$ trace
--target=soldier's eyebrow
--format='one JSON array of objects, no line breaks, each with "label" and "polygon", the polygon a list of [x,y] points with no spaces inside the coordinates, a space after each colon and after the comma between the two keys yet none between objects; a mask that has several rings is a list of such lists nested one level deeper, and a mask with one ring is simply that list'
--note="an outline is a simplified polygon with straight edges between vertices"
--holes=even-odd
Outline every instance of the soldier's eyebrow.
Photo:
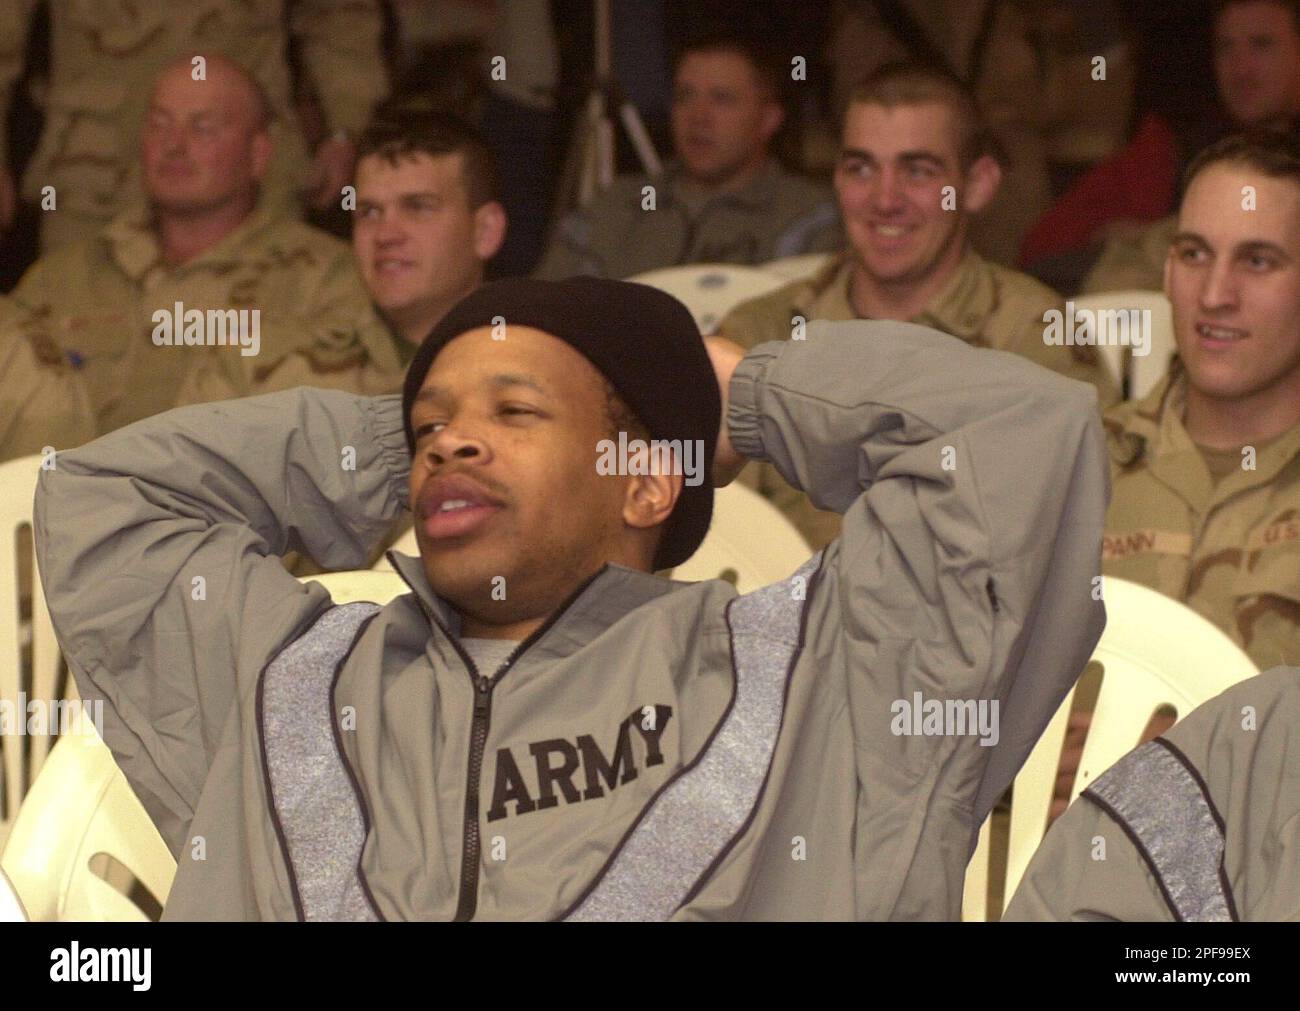
[{"label": "soldier's eyebrow", "polygon": [[1197,233],[1191,232],[1179,232],[1174,235],[1170,241],[1170,246],[1190,243],[1206,249],[1210,248],[1208,243],[1202,236]]},{"label": "soldier's eyebrow", "polygon": [[942,157],[932,152],[924,150],[917,151],[906,151],[899,154],[896,160],[905,164],[929,163],[939,168],[945,168],[947,163]]},{"label": "soldier's eyebrow", "polygon": [[1238,244],[1235,248],[1235,253],[1240,256],[1252,255],[1259,253],[1265,253],[1287,261],[1291,260],[1292,256],[1284,248],[1269,240],[1255,239],[1257,240],[1248,240]]}]

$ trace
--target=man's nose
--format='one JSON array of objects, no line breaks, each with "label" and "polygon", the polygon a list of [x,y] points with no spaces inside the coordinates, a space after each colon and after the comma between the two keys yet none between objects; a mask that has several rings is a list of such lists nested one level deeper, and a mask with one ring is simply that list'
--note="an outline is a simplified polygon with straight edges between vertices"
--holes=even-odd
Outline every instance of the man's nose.
[{"label": "man's nose", "polygon": [[405,231],[393,215],[385,214],[380,217],[374,232],[375,241],[379,246],[390,247],[401,244],[406,236]]},{"label": "man's nose", "polygon": [[1205,274],[1200,293],[1200,304],[1202,309],[1209,311],[1235,308],[1238,303],[1239,294],[1236,279],[1231,269],[1232,264],[1224,260],[1218,260]]},{"label": "man's nose", "polygon": [[904,205],[903,191],[897,173],[887,169],[878,174],[872,186],[871,197],[872,206],[876,210],[883,213],[896,212],[902,209]]},{"label": "man's nose", "polygon": [[482,458],[488,455],[488,447],[483,439],[464,425],[453,422],[445,426],[429,438],[427,447],[428,461],[431,465],[441,466],[455,459],[469,460]]}]

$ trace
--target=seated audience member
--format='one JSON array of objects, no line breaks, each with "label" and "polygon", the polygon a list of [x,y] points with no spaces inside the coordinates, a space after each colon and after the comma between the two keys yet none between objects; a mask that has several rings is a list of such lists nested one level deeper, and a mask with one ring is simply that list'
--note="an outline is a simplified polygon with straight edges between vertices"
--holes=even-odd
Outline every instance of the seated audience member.
[{"label": "seated audience member", "polygon": [[48,446],[57,450],[75,448],[95,436],[94,420],[83,384],[66,359],[47,343],[30,340],[22,323],[22,313],[11,299],[0,295],[0,461],[42,452]]},{"label": "seated audience member", "polygon": [[[812,324],[809,339],[744,350],[718,337],[704,342],[682,303],[649,286],[592,277],[553,282],[513,278],[482,285],[444,316],[411,360],[402,396],[366,397],[308,388],[172,411],[63,454],[39,479],[34,537],[52,617],[82,699],[103,702],[103,737],[178,863],[163,920],[533,920],[956,919],[972,835],[1012,778],[1099,638],[1104,610],[1091,597],[1108,486],[1103,441],[1091,391],[1014,356],[977,351],[938,331],[883,320]],[[653,574],[689,559],[708,533],[715,494],[749,458],[770,459],[845,517],[843,538],[782,581],[741,598],[727,581],[673,582]],[[415,514],[419,557],[395,558],[410,591],[386,605],[335,605],[322,585],[298,585],[273,556],[293,541],[329,567],[354,567],[404,508]],[[643,447],[612,467],[602,466],[600,442],[634,435],[686,450],[671,466],[656,466]],[[937,730],[930,723],[934,699],[968,700],[971,713]],[[331,720],[331,697],[357,720],[345,733]],[[193,572],[207,575],[207,604],[188,592]],[[946,446],[956,447],[957,467],[935,480]],[[915,720],[902,730],[897,699],[915,703]],[[807,859],[788,859],[793,836],[806,839]],[[355,470],[338,467],[343,446],[355,449]],[[508,836],[510,859],[493,860],[493,845]],[[857,460],[886,461],[877,474],[860,473]]]},{"label": "seated audience member", "polygon": [[[1222,0],[1217,4],[1213,35],[1213,73],[1226,121],[1224,130],[1300,129],[1300,0]],[[1173,185],[1138,183],[1151,177],[1153,156],[1146,139],[1158,128],[1149,124],[1135,150],[1117,155],[1114,163],[1100,166],[1076,185],[1077,198],[1063,197],[1063,210],[1041,223],[1046,232],[1069,232],[1061,218],[1076,212],[1075,204],[1109,217],[1123,216],[1123,209],[1144,203],[1152,188],[1169,193],[1168,202],[1159,219],[1146,224],[1117,222],[1081,287],[1086,292],[1160,289],[1166,253],[1175,228],[1173,216],[1167,216],[1175,198]],[[1162,161],[1164,174],[1171,182],[1178,174],[1176,149],[1171,142]]]},{"label": "seated audience member", "polygon": [[373,304],[398,341],[403,365],[450,307],[482,283],[487,263],[503,245],[507,227],[506,214],[498,198],[496,170],[491,152],[475,130],[452,115],[425,112],[393,113],[370,125],[359,142],[352,244],[358,267]]},{"label": "seated audience member", "polygon": [[[711,36],[686,47],[676,63],[671,123],[676,160],[659,176],[622,176],[590,205],[563,217],[535,274],[551,280],[577,274],[624,278],[652,269],[693,262],[759,263],[773,258],[839,248],[840,238],[833,204],[826,187],[784,170],[770,153],[770,144],[784,118],[777,70],[759,48],[739,37]],[[653,187],[653,208],[643,188]]]},{"label": "seated audience member", "polygon": [[[1300,662],[1300,139],[1292,133],[1232,135],[1205,150],[1189,168],[1188,183],[1165,266],[1165,290],[1171,301],[1178,354],[1167,377],[1145,399],[1116,406],[1104,419],[1112,458],[1113,488],[1103,545],[1103,573],[1146,585],[1188,605],[1231,637],[1261,669]],[[1071,718],[1053,812],[1065,809],[1090,720],[1078,711]],[[1145,736],[1154,736],[1173,722],[1164,716],[1154,719]],[[1243,209],[1243,187],[1253,187],[1257,208]]]},{"label": "seated audience member", "polygon": [[[875,72],[854,94],[846,112],[835,187],[850,248],[817,273],[735,308],[720,324],[720,334],[748,347],[797,336],[808,320],[889,319],[914,322],[950,333],[971,345],[1013,351],[1068,376],[1095,384],[1104,405],[1118,396],[1092,347],[1048,345],[1045,341],[1046,313],[1060,304],[1059,296],[1034,279],[987,261],[972,249],[968,240],[971,217],[987,207],[1002,180],[998,161],[988,152],[977,109],[960,84],[941,71],[910,64],[894,64]],[[748,479],[776,503],[816,548],[827,543],[838,534],[840,517],[818,510],[770,468],[757,468]]]},{"label": "seated audience member", "polygon": [[[155,77],[175,54],[196,49],[223,52],[247,67],[261,86],[275,122],[276,154],[264,180],[265,198],[289,208],[307,195],[318,209],[338,203],[340,189],[351,177],[355,138],[388,87],[381,43],[383,20],[380,0],[204,0],[200,3],[159,0],[36,3],[31,0],[5,0],[0,3],[0,125],[7,122],[22,90],[16,86],[29,56],[37,55],[28,70],[44,98],[43,129],[21,180],[23,197],[37,205],[49,185],[57,193],[58,214],[40,214],[41,252],[94,235],[140,196],[140,181],[132,166],[139,129]],[[16,156],[7,151],[0,129],[0,232],[11,226],[5,214],[14,210]],[[295,111],[293,79],[308,80],[321,123],[309,123]]]},{"label": "seated audience member", "polygon": [[266,106],[255,81],[232,61],[208,55],[205,80],[193,79],[189,57],[179,58],[158,76],[143,129],[140,156],[148,204],[123,213],[96,235],[62,247],[35,262],[12,293],[28,320],[27,336],[36,344],[57,349],[84,381],[100,434],[179,404],[250,394],[300,383],[378,392],[400,384],[401,369],[396,344],[374,315],[346,244],[258,203],[259,187],[271,155]]},{"label": "seated audience member", "polygon": [[1236,685],[1193,711],[1163,736],[1140,746],[1098,777],[1050,828],[1006,910],[1003,920],[1237,921],[1294,921],[1300,918],[1300,840],[1295,829],[1300,813],[1300,782],[1295,759],[1300,750],[1300,667],[1276,667]]},{"label": "seated audience member", "polygon": [[[1006,151],[1007,184],[994,195],[989,213],[972,222],[972,245],[986,258],[1005,265],[1013,265],[1023,236],[1050,204],[1051,194],[1044,129],[1047,118],[1045,68],[1039,44],[1031,37],[1023,3],[1012,0],[836,0],[827,50],[832,69],[833,108],[839,116],[859,82],[890,64],[902,61],[923,63],[944,69],[966,85],[1001,150]],[[1090,9],[1092,17],[1106,17]]]},{"label": "seated audience member", "polygon": [[[1115,471],[1103,555],[1104,572],[1148,585],[1189,605],[1232,637],[1262,669],[1300,661],[1300,137],[1265,133],[1232,136],[1210,147],[1193,162],[1165,268],[1164,287],[1171,301],[1178,356],[1167,378],[1143,400],[1119,405],[1105,419]],[[1245,187],[1254,194],[1255,205],[1243,208]]]}]

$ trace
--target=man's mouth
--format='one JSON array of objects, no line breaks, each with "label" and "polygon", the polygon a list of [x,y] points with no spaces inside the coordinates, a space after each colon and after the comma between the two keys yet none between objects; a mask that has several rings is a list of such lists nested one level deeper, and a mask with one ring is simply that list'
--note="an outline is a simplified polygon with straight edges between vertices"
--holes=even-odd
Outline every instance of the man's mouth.
[{"label": "man's mouth", "polygon": [[1249,337],[1249,333],[1241,329],[1214,325],[1204,322],[1200,322],[1195,326],[1202,345],[1211,348],[1221,347],[1241,341]]},{"label": "man's mouth", "polygon": [[476,531],[504,507],[503,503],[491,495],[474,480],[463,475],[432,478],[424,487],[417,503],[423,531],[432,541],[464,536]]},{"label": "man's mouth", "polygon": [[374,260],[375,273],[380,276],[392,276],[410,268],[414,265],[413,261],[386,257]]}]

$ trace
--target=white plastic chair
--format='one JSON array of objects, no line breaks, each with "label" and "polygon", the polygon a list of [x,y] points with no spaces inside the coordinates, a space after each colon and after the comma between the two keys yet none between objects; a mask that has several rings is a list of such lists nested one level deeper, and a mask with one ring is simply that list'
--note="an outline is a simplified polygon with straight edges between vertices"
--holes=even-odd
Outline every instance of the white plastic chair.
[{"label": "white plastic chair", "polygon": [[762,270],[776,275],[782,278],[784,283],[803,279],[823,269],[838,254],[830,253],[811,253],[789,256],[767,261],[759,265]]},{"label": "white plastic chair", "polygon": [[[165,904],[176,869],[176,862],[107,748],[88,721],[88,733],[67,734],[58,738],[15,821],[0,861],[33,921],[142,921],[150,918],[143,909],[93,870],[90,861],[102,854],[112,858],[148,889],[161,906]],[[322,583],[336,604],[365,600],[383,604],[407,590],[397,573],[363,570],[327,573],[300,579]]]},{"label": "white plastic chair", "polygon": [[[33,455],[0,463],[0,698],[10,702],[16,714],[26,713],[20,699],[56,701],[61,656],[32,552],[24,546],[20,554],[19,543],[28,544],[23,534],[31,527],[34,493],[42,457]],[[51,740],[48,735],[18,736],[0,736],[3,767],[0,771],[0,843],[1,847],[26,793],[50,750]],[[20,605],[23,595],[30,594],[32,613],[30,624],[20,619]],[[24,663],[24,649],[31,646],[31,668]],[[67,684],[67,696],[75,698],[75,689],[69,677]]]},{"label": "white plastic chair", "polygon": [[0,923],[25,922],[30,919],[7,876],[0,868]]},{"label": "white plastic chair", "polygon": [[[1182,603],[1139,584],[1111,577],[1103,577],[1103,594],[1109,620],[1091,659],[1103,667],[1103,679],[1070,798],[1071,802],[1097,777],[1137,745],[1152,717],[1165,705],[1172,706],[1180,718],[1233,685],[1260,673],[1249,657],[1218,628]],[[1001,906],[1005,910],[1045,832],[1074,693],[1072,688],[1014,781],[1005,882]],[[984,920],[989,887],[990,822],[986,820],[968,868],[963,903],[963,920]]]},{"label": "white plastic chair", "polygon": [[721,578],[733,583],[739,593],[747,593],[787,578],[814,553],[797,529],[765,498],[746,486],[735,482],[715,491],[714,515],[708,534],[691,558],[668,573],[674,580],[693,581]]},{"label": "white plastic chair", "polygon": [[[762,496],[738,482],[716,490],[713,519],[707,536],[693,556],[680,566],[663,574],[677,580],[694,581],[722,578],[732,582],[740,593],[746,593],[786,578],[814,553],[796,528]],[[414,530],[409,530],[392,547],[399,553],[414,556],[419,555]],[[387,559],[383,557],[374,567],[375,571],[392,572]]]},{"label": "white plastic chair", "polygon": [[160,905],[165,903],[175,871],[174,858],[89,720],[85,732],[61,735],[50,752],[15,821],[0,862],[33,921],[146,921],[151,919],[143,909],[92,869],[91,861],[103,854],[112,858],[147,888]]},{"label": "white plastic chair", "polygon": [[1164,293],[1157,291],[1129,290],[1095,294],[1072,299],[1075,311],[1088,310],[1092,312],[1122,310],[1135,310],[1143,314],[1138,318],[1143,321],[1149,320],[1150,352],[1146,355],[1132,354],[1130,348],[1108,344],[1099,344],[1097,350],[1112,378],[1118,382],[1126,374],[1129,380],[1129,400],[1141,399],[1161,381],[1176,350],[1170,304]]},{"label": "white plastic chair", "polygon": [[713,332],[726,314],[738,304],[761,296],[787,283],[781,276],[756,267],[727,264],[696,264],[665,268],[636,275],[627,280],[652,286],[673,295],[690,310],[701,333],[706,335]]}]

